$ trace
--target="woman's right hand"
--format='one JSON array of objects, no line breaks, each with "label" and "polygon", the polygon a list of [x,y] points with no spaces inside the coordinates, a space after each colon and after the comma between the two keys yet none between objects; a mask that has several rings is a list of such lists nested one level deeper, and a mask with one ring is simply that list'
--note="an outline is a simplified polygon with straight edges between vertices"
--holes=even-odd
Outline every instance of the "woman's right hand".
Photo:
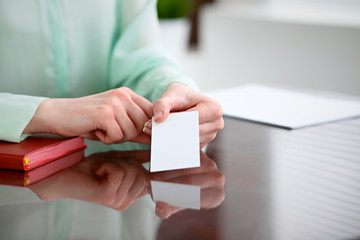
[{"label": "woman's right hand", "polygon": [[144,125],[152,116],[152,103],[146,99],[127,88],[124,87],[97,94],[79,98],[57,99],[48,99],[43,101],[39,106],[35,114],[23,132],[24,134],[39,133],[48,133],[55,134],[67,137],[80,136],[90,139],[99,140],[106,144],[118,143],[128,141],[143,143],[150,143],[150,137],[142,132]]}]

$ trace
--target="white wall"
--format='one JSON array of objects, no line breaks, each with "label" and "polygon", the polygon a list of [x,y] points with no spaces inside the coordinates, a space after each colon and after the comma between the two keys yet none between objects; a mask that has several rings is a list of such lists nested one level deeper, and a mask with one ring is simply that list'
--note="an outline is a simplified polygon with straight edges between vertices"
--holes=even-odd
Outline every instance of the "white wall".
[{"label": "white wall", "polygon": [[200,35],[201,47],[199,52],[189,54],[187,59],[183,63],[184,67],[199,84],[202,90],[208,90],[223,87],[228,87],[250,82],[271,83],[322,89],[360,95],[360,9],[326,8],[315,5],[307,6],[300,5],[295,7],[289,6],[284,7],[264,5],[251,6],[237,3],[222,2],[208,7],[203,12],[201,20],[201,31]]}]

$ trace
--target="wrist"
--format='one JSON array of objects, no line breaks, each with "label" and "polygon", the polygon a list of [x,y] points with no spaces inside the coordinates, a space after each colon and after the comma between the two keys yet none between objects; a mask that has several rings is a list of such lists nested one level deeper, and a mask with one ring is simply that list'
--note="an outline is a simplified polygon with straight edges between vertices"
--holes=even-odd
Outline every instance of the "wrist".
[{"label": "wrist", "polygon": [[34,115],[25,128],[23,134],[45,133],[51,133],[50,128],[49,122],[50,122],[47,118],[52,115],[51,114],[50,112],[52,108],[51,106],[52,104],[52,99],[45,99],[45,100],[41,102],[36,111]]},{"label": "wrist", "polygon": [[60,190],[58,187],[53,186],[52,182],[54,182],[50,179],[49,179],[42,182],[32,185],[28,187],[32,192],[36,194],[38,198],[44,201],[49,201],[53,200],[58,199],[60,198],[59,194]]}]

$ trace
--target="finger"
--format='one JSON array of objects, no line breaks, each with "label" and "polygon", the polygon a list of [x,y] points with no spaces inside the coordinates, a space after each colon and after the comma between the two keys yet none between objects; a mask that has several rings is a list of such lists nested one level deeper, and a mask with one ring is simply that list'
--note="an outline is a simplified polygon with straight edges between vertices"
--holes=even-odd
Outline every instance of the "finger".
[{"label": "finger", "polygon": [[217,187],[213,188],[201,189],[201,208],[208,209],[216,207],[225,199],[225,195],[224,188],[222,187]]},{"label": "finger", "polygon": [[126,194],[126,198],[123,204],[126,208],[133,202],[137,199],[145,194],[146,194],[146,186],[145,179],[143,174],[137,174],[137,175],[132,185]]},{"label": "finger", "polygon": [[95,129],[94,134],[98,140],[99,140],[104,143],[105,143],[105,140],[106,132],[102,130],[96,130]]},{"label": "finger", "polygon": [[147,119],[150,119],[152,117],[153,111],[153,105],[150,101],[143,97],[133,92],[131,95],[131,96],[133,100],[143,111],[147,116]]},{"label": "finger", "polygon": [[123,142],[125,141],[134,139],[138,134],[138,131],[135,126],[133,122],[124,110],[120,110],[115,116],[116,121],[123,133],[123,138],[120,140]]},{"label": "finger", "polygon": [[219,118],[214,121],[202,123],[199,127],[199,132],[200,140],[199,138],[201,148],[203,147],[210,142],[215,139],[216,136],[218,131],[222,129],[224,127],[224,123],[223,118]]},{"label": "finger", "polygon": [[152,133],[152,130],[146,127],[144,127],[143,132],[144,133],[148,135],[149,137]]},{"label": "finger", "polygon": [[134,104],[132,106],[128,106],[127,113],[132,122],[135,126],[137,130],[138,134],[139,133],[143,130],[145,124],[149,119],[149,118],[146,114],[138,105]]},{"label": "finger", "polygon": [[106,199],[107,204],[111,206],[111,205],[115,203],[117,198],[116,194],[117,190],[121,184],[124,176],[124,171],[116,166],[109,162],[104,162],[95,173],[97,177],[102,178],[100,186],[101,188],[101,195],[104,197],[101,199]]},{"label": "finger", "polygon": [[171,100],[170,100],[167,98],[163,98],[158,100],[154,103],[153,110],[154,118],[155,122],[159,123],[165,120],[170,112],[171,108],[170,103],[171,105]]},{"label": "finger", "polygon": [[199,133],[202,134],[210,133],[214,131],[218,131],[224,128],[224,121],[222,117],[218,118],[217,118],[214,120],[201,123],[200,122],[199,129]]},{"label": "finger", "polygon": [[200,138],[200,147],[201,149],[206,145],[216,138],[217,132],[218,131],[213,131],[215,132],[208,133],[204,135],[201,135]]},{"label": "finger", "polygon": [[130,140],[132,142],[146,144],[150,144],[151,142],[151,136],[148,135],[144,133],[140,133],[139,135],[134,138]]},{"label": "finger", "polygon": [[92,140],[99,140],[99,138],[95,135],[95,131],[91,131],[93,132],[86,133],[79,136],[81,137]]},{"label": "finger", "polygon": [[119,126],[117,122],[112,118],[108,118],[106,121],[106,122],[101,123],[104,125],[94,132],[95,136],[101,141],[106,144],[109,144],[121,141],[123,139],[124,135],[121,128]]},{"label": "finger", "polygon": [[137,167],[127,163],[129,166],[126,167],[124,171],[124,175],[123,180],[117,191],[116,196],[117,194],[117,203],[115,203],[115,208],[120,209],[125,201],[129,190],[133,184],[138,174]]},{"label": "finger", "polygon": [[171,94],[164,96],[155,102],[153,106],[153,110],[154,118],[157,123],[159,123],[165,120],[171,111],[172,112],[193,107],[190,105],[192,101],[188,101],[186,98],[172,94]]},{"label": "finger", "polygon": [[200,144],[206,144],[215,139],[218,130],[213,128],[213,126],[206,126],[207,124],[204,126],[201,126],[205,124],[201,124],[200,124],[199,128],[200,140],[199,138]]},{"label": "finger", "polygon": [[148,120],[144,125],[144,127],[142,131],[146,134],[149,135],[151,135],[152,129],[152,119]]},{"label": "finger", "polygon": [[179,211],[183,210],[183,208],[172,206],[164,202],[157,202],[155,211],[156,215],[163,219],[165,219],[169,217]]},{"label": "finger", "polygon": [[214,100],[210,99],[208,99],[201,102],[194,107],[191,108],[185,111],[199,111],[199,123],[203,123],[212,121],[218,119],[222,118],[223,114],[223,110],[220,104]]},{"label": "finger", "polygon": [[133,199],[126,204],[128,204],[126,208],[128,207],[138,199],[146,195],[147,193],[147,192],[146,188],[143,188],[141,192],[139,192],[136,196],[132,198]]}]

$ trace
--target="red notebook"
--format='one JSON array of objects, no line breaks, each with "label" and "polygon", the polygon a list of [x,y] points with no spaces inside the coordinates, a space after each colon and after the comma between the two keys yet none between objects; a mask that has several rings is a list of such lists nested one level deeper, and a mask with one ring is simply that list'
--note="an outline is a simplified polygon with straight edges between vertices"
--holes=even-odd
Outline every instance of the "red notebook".
[{"label": "red notebook", "polygon": [[37,136],[31,136],[19,143],[12,143],[0,141],[0,168],[27,171],[59,158],[86,147],[83,138],[79,137],[71,138],[63,138],[56,136],[42,135]]},{"label": "red notebook", "polygon": [[47,179],[52,176],[70,167],[75,165],[80,162],[84,159],[84,149],[79,151],[75,152],[60,158],[44,165],[34,169],[26,172],[22,171],[6,170],[0,168],[0,184],[5,185],[19,186],[26,187],[33,185]]}]

